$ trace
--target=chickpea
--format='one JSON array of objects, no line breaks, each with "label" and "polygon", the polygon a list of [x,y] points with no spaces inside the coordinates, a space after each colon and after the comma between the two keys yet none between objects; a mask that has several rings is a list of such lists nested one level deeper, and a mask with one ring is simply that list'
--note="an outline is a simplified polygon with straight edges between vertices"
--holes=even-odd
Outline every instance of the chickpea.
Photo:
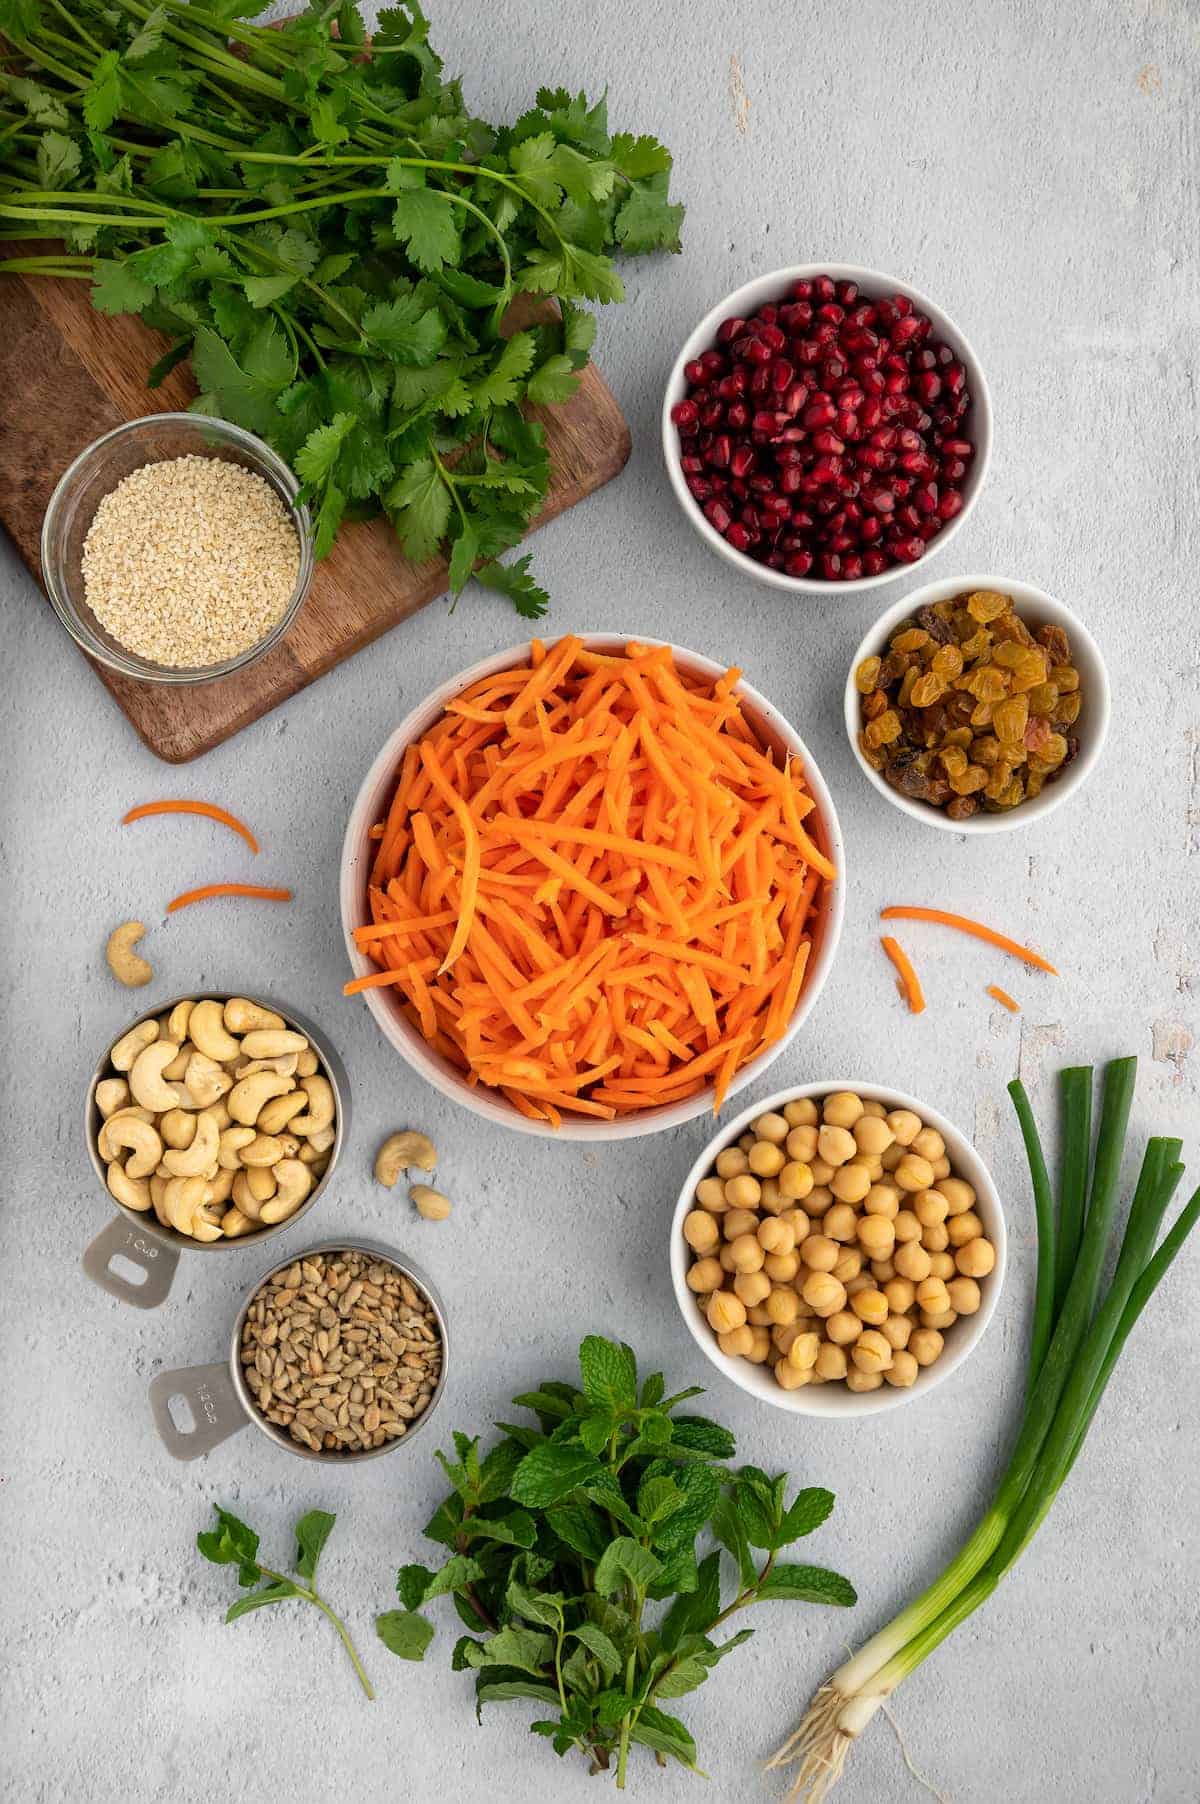
[{"label": "chickpea", "polygon": [[803,1204],[806,1212],[810,1217],[817,1218],[821,1217],[832,1204],[834,1200],[831,1190],[825,1185],[815,1186],[803,1200]]},{"label": "chickpea", "polygon": [[795,1322],[800,1312],[800,1300],[795,1290],[779,1286],[773,1288],[765,1301],[764,1306],[774,1325],[787,1326]]},{"label": "chickpea", "polygon": [[818,1158],[833,1168],[837,1168],[856,1155],[857,1147],[853,1137],[845,1127],[827,1122],[818,1130]]},{"label": "chickpea", "polygon": [[[861,1291],[875,1287],[875,1279],[865,1271],[846,1279],[841,1279],[845,1287],[848,1300]],[[833,1276],[840,1277],[839,1271],[836,1267]]]},{"label": "chickpea", "polygon": [[801,1261],[798,1253],[794,1251],[784,1254],[767,1254],[763,1262],[763,1270],[774,1284],[789,1284],[796,1278],[801,1268]]},{"label": "chickpea", "polygon": [[919,1155],[909,1152],[900,1161],[894,1170],[894,1181],[902,1191],[916,1192],[933,1187],[933,1173],[931,1164]]},{"label": "chickpea", "polygon": [[848,1365],[847,1355],[841,1346],[825,1341],[820,1346],[814,1368],[814,1376],[823,1381],[839,1380],[846,1376]]},{"label": "chickpea", "polygon": [[783,1195],[778,1179],[772,1176],[761,1180],[759,1208],[770,1215],[777,1215],[788,1209],[791,1200]]},{"label": "chickpea", "polygon": [[919,1371],[918,1360],[909,1352],[902,1349],[894,1352],[892,1365],[884,1375],[887,1383],[900,1388],[908,1388],[914,1383]]},{"label": "chickpea", "polygon": [[931,1162],[944,1156],[946,1150],[944,1139],[937,1130],[925,1125],[910,1143],[912,1151]]},{"label": "chickpea", "polygon": [[850,1353],[851,1362],[860,1371],[870,1373],[881,1373],[890,1368],[893,1360],[893,1349],[885,1337],[875,1329],[867,1329],[860,1336]]},{"label": "chickpea", "polygon": [[769,1360],[771,1350],[769,1331],[765,1326],[757,1325],[751,1328],[751,1346],[742,1356],[754,1364],[764,1364]]},{"label": "chickpea", "polygon": [[727,1333],[717,1335],[718,1345],[722,1353],[730,1357],[744,1357],[754,1344],[754,1330],[745,1324]]},{"label": "chickpea", "polygon": [[729,1207],[724,1194],[724,1182],[716,1177],[707,1177],[699,1183],[696,1190],[696,1200],[704,1210],[714,1214],[722,1213]]},{"label": "chickpea", "polygon": [[829,1272],[811,1271],[805,1280],[800,1294],[817,1315],[827,1318],[843,1308],[846,1300],[845,1287]]},{"label": "chickpea", "polygon": [[812,1230],[812,1223],[806,1212],[800,1208],[794,1208],[785,1212],[778,1218],[792,1229],[795,1245],[799,1246],[808,1236]]},{"label": "chickpea", "polygon": [[873,1286],[857,1293],[851,1300],[851,1308],[861,1321],[873,1327],[879,1326],[888,1318],[889,1308],[886,1296],[879,1290]]},{"label": "chickpea", "polygon": [[815,1125],[819,1118],[817,1106],[812,1098],[799,1098],[784,1105],[783,1115],[791,1127]]},{"label": "chickpea", "polygon": [[727,1212],[722,1221],[722,1228],[725,1240],[732,1241],[747,1233],[754,1233],[759,1225],[759,1219],[756,1213],[745,1209],[737,1208]]},{"label": "chickpea", "polygon": [[719,1290],[724,1278],[724,1274],[717,1258],[705,1257],[694,1262],[687,1272],[686,1281],[693,1293],[703,1296]]},{"label": "chickpea", "polygon": [[907,1314],[898,1314],[888,1316],[880,1326],[880,1330],[891,1345],[894,1351],[906,1348],[915,1324]]},{"label": "chickpea", "polygon": [[949,1207],[944,1196],[936,1189],[929,1189],[918,1193],[912,1200],[912,1210],[923,1227],[930,1227],[944,1222],[949,1214]]},{"label": "chickpea", "polygon": [[932,1168],[934,1172],[935,1182],[949,1176],[951,1172],[951,1166],[948,1157],[944,1156],[931,1161]]},{"label": "chickpea", "polygon": [[809,1164],[817,1156],[818,1144],[818,1131],[815,1125],[792,1128],[785,1143],[789,1159]]},{"label": "chickpea", "polygon": [[734,1270],[739,1273],[749,1273],[761,1270],[765,1259],[765,1253],[755,1234],[748,1232],[739,1236],[730,1243]]},{"label": "chickpea", "polygon": [[772,1326],[770,1330],[771,1343],[780,1356],[786,1356],[792,1343],[799,1334],[808,1331],[807,1325],[798,1321],[790,1324],[777,1324]]},{"label": "chickpea", "polygon": [[846,1247],[841,1251],[833,1269],[833,1275],[844,1284],[857,1280],[862,1274],[863,1260],[857,1247]]},{"label": "chickpea", "polygon": [[811,1234],[802,1244],[799,1250],[800,1261],[809,1271],[831,1273],[840,1253],[840,1246],[830,1238],[822,1234]]},{"label": "chickpea", "polygon": [[930,1252],[930,1275],[947,1282],[954,1277],[956,1271],[953,1256],[944,1250]]},{"label": "chickpea", "polygon": [[825,1320],[825,1333],[829,1341],[839,1348],[853,1344],[863,1331],[863,1322],[851,1309],[837,1311]]},{"label": "chickpea", "polygon": [[788,1362],[798,1369],[811,1369],[815,1364],[820,1345],[820,1337],[816,1332],[808,1331],[798,1334],[792,1342],[787,1355]]},{"label": "chickpea", "polygon": [[774,1375],[778,1384],[786,1391],[798,1389],[812,1382],[812,1369],[799,1369],[789,1364],[787,1360],[781,1358],[773,1366]]},{"label": "chickpea", "polygon": [[851,1164],[862,1167],[866,1172],[870,1183],[875,1184],[881,1181],[884,1175],[882,1160],[881,1156],[869,1155],[859,1153]]},{"label": "chickpea", "polygon": [[843,1204],[855,1204],[863,1202],[871,1187],[871,1175],[865,1163],[856,1158],[836,1170],[830,1183],[830,1187],[835,1197]]},{"label": "chickpea", "polygon": [[752,1209],[756,1207],[761,1197],[761,1186],[757,1178],[747,1172],[728,1179],[725,1183],[725,1195],[727,1203],[731,1209]]},{"label": "chickpea", "polygon": [[886,1117],[887,1123],[896,1141],[903,1147],[909,1147],[924,1125],[918,1116],[912,1111],[905,1109],[891,1111]]},{"label": "chickpea", "polygon": [[883,1376],[880,1372],[869,1373],[852,1366],[847,1372],[845,1382],[847,1389],[855,1393],[863,1393],[881,1389],[884,1381]]},{"label": "chickpea", "polygon": [[737,1268],[732,1251],[732,1242],[726,1241],[721,1247],[717,1256],[724,1272],[731,1275],[736,1272]]},{"label": "chickpea", "polygon": [[766,1300],[772,1288],[770,1276],[761,1270],[740,1273],[735,1277],[732,1287],[734,1292],[749,1311]]},{"label": "chickpea", "polygon": [[977,1279],[985,1277],[993,1270],[995,1263],[995,1250],[991,1242],[981,1236],[967,1242],[959,1248],[955,1256],[956,1265],[959,1273],[968,1278]]},{"label": "chickpea", "polygon": [[[772,1320],[763,1303],[757,1303],[747,1308],[747,1321],[751,1326],[764,1328],[768,1330],[772,1327]],[[761,1274],[747,1274],[747,1278],[759,1276]]]},{"label": "chickpea", "polygon": [[720,1242],[720,1231],[712,1215],[701,1209],[690,1212],[685,1218],[683,1226],[684,1237],[689,1246],[699,1255],[709,1254]]},{"label": "chickpea", "polygon": [[959,1247],[983,1234],[982,1220],[974,1210],[970,1210],[949,1219],[946,1225],[951,1246]]},{"label": "chickpea", "polygon": [[893,1186],[879,1182],[872,1184],[864,1200],[864,1211],[868,1214],[894,1220],[899,1210],[899,1191]]},{"label": "chickpea", "polygon": [[747,1156],[751,1172],[760,1178],[775,1176],[786,1163],[785,1153],[780,1146],[766,1140],[757,1140],[752,1145]]},{"label": "chickpea", "polygon": [[896,1242],[900,1244],[921,1239],[921,1225],[912,1210],[904,1209],[898,1211],[893,1220],[893,1225]]},{"label": "chickpea", "polygon": [[938,1180],[938,1187],[947,1201],[950,1215],[958,1215],[972,1208],[976,1200],[976,1193],[970,1184],[958,1178],[946,1178]]},{"label": "chickpea", "polygon": [[881,1285],[888,1283],[897,1276],[893,1259],[889,1258],[882,1260],[876,1259],[871,1261],[871,1272],[874,1279]]},{"label": "chickpea", "polygon": [[755,1137],[753,1133],[747,1132],[740,1136],[737,1142],[738,1147],[748,1155],[751,1148],[755,1143]]},{"label": "chickpea", "polygon": [[857,1220],[856,1230],[859,1246],[870,1259],[890,1259],[895,1245],[895,1234],[892,1222],[883,1216],[864,1215]]},{"label": "chickpea", "polygon": [[865,1116],[869,1116],[881,1120],[886,1120],[887,1111],[883,1104],[875,1100],[863,1099],[863,1111]]},{"label": "chickpea", "polygon": [[785,1254],[793,1251],[795,1247],[795,1234],[790,1225],[778,1218],[768,1218],[758,1225],[756,1237],[765,1254]]},{"label": "chickpea", "polygon": [[740,1299],[731,1291],[718,1290],[710,1297],[706,1311],[709,1325],[716,1334],[728,1333],[744,1324],[746,1320],[746,1310]]},{"label": "chickpea", "polygon": [[856,1212],[847,1202],[837,1202],[825,1214],[822,1226],[824,1235],[840,1242],[851,1242],[856,1236],[858,1218]]},{"label": "chickpea", "polygon": [[726,1147],[717,1156],[715,1163],[716,1174],[723,1180],[727,1180],[749,1171],[748,1161],[745,1152],[738,1147]]},{"label": "chickpea", "polygon": [[910,1338],[907,1350],[920,1366],[929,1366],[942,1354],[945,1340],[939,1331],[922,1327],[914,1330]]},{"label": "chickpea", "polygon": [[942,1223],[924,1229],[921,1238],[921,1243],[930,1254],[940,1254],[945,1252],[951,1242],[947,1223]]},{"label": "chickpea", "polygon": [[951,1307],[945,1283],[931,1274],[916,1285],[916,1301],[922,1311],[937,1314],[943,1313]]},{"label": "chickpea", "polygon": [[982,1300],[979,1285],[970,1276],[959,1276],[951,1279],[947,1286],[949,1305],[960,1315],[972,1315],[978,1311]]},{"label": "chickpea", "polygon": [[956,1312],[950,1309],[941,1312],[921,1311],[920,1320],[922,1328],[939,1331],[943,1331],[953,1325],[957,1318]]},{"label": "chickpea", "polygon": [[895,1267],[898,1274],[918,1284],[930,1276],[930,1255],[917,1241],[908,1241],[898,1248],[894,1258]]},{"label": "chickpea", "polygon": [[844,1091],[835,1093],[825,1099],[823,1107],[823,1117],[825,1122],[843,1129],[851,1129],[865,1112],[861,1098],[853,1092]]},{"label": "chickpea", "polygon": [[897,1276],[882,1286],[891,1312],[898,1315],[905,1314],[915,1304],[915,1286],[911,1280]]},{"label": "chickpea", "polygon": [[893,1172],[905,1155],[905,1149],[896,1141],[880,1155],[880,1162],[883,1172],[889,1174]]},{"label": "chickpea", "polygon": [[784,1116],[775,1112],[767,1112],[756,1119],[752,1124],[753,1131],[759,1140],[781,1145],[785,1142],[789,1131],[788,1122]]},{"label": "chickpea", "polygon": [[854,1125],[852,1130],[859,1153],[871,1157],[879,1157],[893,1142],[895,1137],[885,1120],[864,1113]]},{"label": "chickpea", "polygon": [[808,1164],[814,1180],[814,1186],[828,1187],[836,1166],[819,1157]]},{"label": "chickpea", "polygon": [[778,1174],[777,1182],[780,1194],[789,1202],[803,1200],[813,1192],[815,1182],[810,1164],[797,1160],[791,1160],[783,1165]]}]

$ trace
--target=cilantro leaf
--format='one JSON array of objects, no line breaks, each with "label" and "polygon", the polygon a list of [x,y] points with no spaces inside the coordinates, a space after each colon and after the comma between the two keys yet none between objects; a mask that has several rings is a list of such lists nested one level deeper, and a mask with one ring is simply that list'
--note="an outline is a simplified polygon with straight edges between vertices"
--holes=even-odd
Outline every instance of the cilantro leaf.
[{"label": "cilantro leaf", "polygon": [[530,377],[526,391],[529,401],[539,405],[560,404],[570,398],[578,389],[580,378],[569,356],[565,354],[555,354],[540,364]]},{"label": "cilantro leaf", "polygon": [[141,278],[127,260],[123,262],[113,259],[97,259],[93,266],[92,303],[99,311],[112,315],[139,312],[152,301],[155,292],[153,286]]},{"label": "cilantro leaf", "polygon": [[416,460],[407,467],[385,495],[385,505],[392,514],[407,556],[415,562],[422,562],[434,554],[446,532],[451,506],[451,496],[432,459],[425,457]]},{"label": "cilantro leaf", "polygon": [[79,146],[73,139],[55,130],[44,131],[39,141],[35,158],[38,184],[43,189],[61,189],[67,187],[80,170],[82,159]]},{"label": "cilantro leaf", "polygon": [[484,586],[507,596],[513,603],[518,613],[527,619],[541,618],[549,608],[549,595],[528,573],[532,557],[528,554],[505,565],[492,559],[474,570],[475,579]]},{"label": "cilantro leaf", "polygon": [[634,184],[630,193],[616,215],[615,227],[616,237],[624,249],[631,254],[645,254],[657,249],[679,252],[683,207],[668,201],[668,177],[664,174],[652,176]]},{"label": "cilantro leaf", "polygon": [[460,252],[460,236],[451,198],[439,190],[420,188],[403,193],[397,198],[392,214],[392,227],[397,239],[406,245],[413,263],[423,271],[436,271],[457,260]]},{"label": "cilantro leaf", "polygon": [[433,366],[445,344],[447,335],[445,323],[436,309],[423,306],[415,295],[408,295],[391,302],[379,302],[365,311],[361,322],[364,336],[387,356],[400,363],[422,367]]}]

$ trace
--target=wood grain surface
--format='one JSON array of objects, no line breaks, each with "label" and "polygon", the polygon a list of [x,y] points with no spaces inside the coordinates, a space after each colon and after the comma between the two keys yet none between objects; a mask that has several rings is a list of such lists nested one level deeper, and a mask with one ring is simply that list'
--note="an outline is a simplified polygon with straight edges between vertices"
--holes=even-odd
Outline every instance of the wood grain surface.
[{"label": "wood grain surface", "polygon": [[[0,519],[32,573],[40,578],[39,537],[43,512],[60,474],[89,442],[128,419],[186,407],[196,392],[186,365],[177,367],[155,391],[145,387],[145,375],[165,345],[134,316],[106,317],[91,307],[87,284],[36,277],[0,281]],[[405,560],[389,523],[378,520],[346,526],[329,556],[319,564],[309,596],[286,637],[271,652],[237,673],[211,682],[175,687],[138,682],[92,661],[95,670],[146,745],[162,759],[178,764],[199,756],[254,721],[445,591],[448,571],[441,558],[415,566]],[[532,525],[536,529],[617,476],[630,454],[630,429],[596,366],[588,365],[576,396],[560,408],[531,410],[545,425],[552,475],[546,504]]]}]

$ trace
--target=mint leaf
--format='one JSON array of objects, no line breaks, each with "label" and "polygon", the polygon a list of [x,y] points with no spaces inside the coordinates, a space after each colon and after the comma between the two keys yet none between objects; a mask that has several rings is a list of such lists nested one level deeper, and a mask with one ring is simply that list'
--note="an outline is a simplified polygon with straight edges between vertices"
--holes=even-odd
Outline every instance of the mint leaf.
[{"label": "mint leaf", "polygon": [[434,1577],[433,1571],[419,1564],[411,1563],[403,1566],[398,1571],[396,1583],[397,1592],[407,1612],[416,1611],[425,1600],[428,1588]]},{"label": "mint leaf", "polygon": [[777,1564],[756,1592],[759,1600],[786,1599],[846,1607],[856,1604],[857,1594],[850,1582],[837,1573],[816,1566]]},{"label": "mint leaf", "polygon": [[702,1452],[722,1461],[731,1459],[737,1450],[734,1436],[724,1427],[705,1418],[694,1416],[682,1415],[673,1417],[673,1444]]},{"label": "mint leaf", "polygon": [[375,1625],[378,1638],[389,1651],[403,1659],[420,1662],[434,1634],[434,1627],[426,1618],[408,1610],[395,1610],[383,1613],[376,1617]]},{"label": "mint leaf", "polygon": [[472,1540],[486,1540],[505,1545],[527,1549],[532,1547],[536,1538],[536,1527],[531,1516],[518,1509],[498,1518],[471,1517],[463,1526],[463,1532]]},{"label": "mint leaf", "polygon": [[240,1617],[258,1609],[299,1595],[297,1587],[287,1580],[278,1580],[269,1584],[262,1589],[240,1599],[229,1608],[224,1619],[227,1625]]},{"label": "mint leaf", "polygon": [[235,1564],[239,1566],[239,1583],[245,1586],[255,1584],[261,1575],[257,1562],[259,1538],[249,1526],[227,1511],[217,1506],[218,1527],[214,1530],[199,1533],[196,1541],[197,1549],[206,1559],[216,1564]]},{"label": "mint leaf", "polygon": [[683,1723],[651,1706],[644,1706],[630,1732],[630,1739],[658,1752],[672,1756],[690,1769],[696,1771],[696,1750],[694,1740]]},{"label": "mint leaf", "polygon": [[618,1672],[622,1663],[622,1656],[610,1637],[595,1624],[583,1623],[568,1631],[570,1635],[579,1642],[597,1659],[606,1680],[611,1680]]},{"label": "mint leaf", "polygon": [[437,1572],[427,1584],[422,1602],[428,1602],[440,1596],[464,1590],[483,1576],[483,1569],[477,1560],[464,1555],[455,1555]]},{"label": "mint leaf", "polygon": [[469,1664],[479,1667],[494,1665],[509,1666],[536,1676],[552,1656],[553,1644],[549,1636],[537,1630],[510,1625],[490,1637],[475,1654],[468,1654]]},{"label": "mint leaf", "polygon": [[583,1448],[544,1443],[527,1453],[516,1470],[510,1486],[510,1494],[515,1501],[532,1509],[543,1509],[583,1486],[601,1479],[603,1471],[596,1459]]},{"label": "mint leaf", "polygon": [[826,1520],[833,1510],[835,1499],[831,1492],[822,1488],[809,1488],[800,1491],[784,1515],[773,1542],[773,1548],[781,1548],[812,1532]]},{"label": "mint leaf", "polygon": [[594,1588],[601,1596],[611,1596],[620,1589],[626,1579],[643,1592],[653,1582],[661,1570],[660,1561],[631,1537],[619,1537],[610,1543],[597,1566],[594,1579]]},{"label": "mint leaf", "polygon": [[737,1506],[731,1497],[723,1495],[712,1515],[712,1529],[717,1539],[733,1557],[737,1566],[739,1579],[743,1587],[749,1587],[755,1583],[757,1572]]},{"label": "mint leaf", "polygon": [[334,1514],[318,1510],[309,1511],[296,1525],[297,1549],[295,1569],[301,1576],[311,1581],[315,1579],[318,1561],[336,1521]]}]

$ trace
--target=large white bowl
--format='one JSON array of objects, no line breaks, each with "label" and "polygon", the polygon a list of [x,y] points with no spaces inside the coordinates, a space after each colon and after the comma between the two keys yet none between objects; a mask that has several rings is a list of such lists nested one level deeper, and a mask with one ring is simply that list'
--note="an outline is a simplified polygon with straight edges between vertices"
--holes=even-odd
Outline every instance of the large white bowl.
[{"label": "large white bowl", "polygon": [[[392,991],[376,987],[362,996],[385,1036],[415,1070],[442,1093],[488,1121],[525,1133],[571,1141],[613,1141],[674,1128],[712,1109],[711,1086],[689,1099],[608,1121],[565,1118],[559,1128],[524,1117],[498,1093],[481,1085],[471,1086],[450,1062],[431,1048],[404,1016]],[[441,685],[395,729],[370,767],[354,802],[343,844],[340,873],[340,904],[347,952],[355,976],[367,975],[375,968],[353,941],[352,929],[367,922],[366,885],[375,849],[369,830],[384,815],[404,749],[433,725],[449,700],[483,678],[521,663],[529,655],[526,644],[490,656]],[[737,687],[747,717],[765,743],[799,758],[824,831],[825,848],[837,869],[837,879],[823,885],[813,931],[813,951],[798,1005],[781,1039],[742,1068],[730,1084],[730,1097],[758,1079],[793,1039],[813,1009],[833,962],[842,926],[845,893],[844,850],[836,809],[820,772],[799,735],[763,695],[744,682]],[[715,680],[727,667],[676,645],[675,658],[680,669]],[[622,649],[631,638],[649,646],[666,643],[640,635],[608,634],[582,635],[586,648],[606,653]]]},{"label": "large white bowl", "polygon": [[[969,341],[948,315],[918,289],[886,272],[865,266],[823,262],[780,268],[750,281],[728,295],[701,320],[684,343],[668,378],[661,414],[662,445],[670,483],[684,515],[708,546],[742,573],[768,585],[795,593],[830,597],[858,594],[904,578],[950,544],[970,515],[984,483],[991,455],[993,431],[990,395],[982,366]],[[937,338],[949,344],[966,369],[972,404],[962,427],[976,449],[963,489],[964,507],[929,543],[918,565],[898,564],[881,573],[851,581],[833,582],[812,577],[798,578],[776,571],[735,549],[710,523],[688,489],[679,459],[679,434],[671,419],[671,408],[686,395],[685,364],[714,346],[718,327],[728,316],[748,317],[769,301],[786,301],[792,282],[824,275],[857,283],[867,299],[898,293],[907,296],[932,322]]]},{"label": "large white bowl", "polygon": [[[812,1416],[855,1418],[895,1409],[924,1397],[963,1364],[978,1345],[994,1313],[1004,1279],[1007,1257],[1007,1238],[1003,1210],[989,1170],[974,1147],[953,1123],[923,1102],[893,1088],[841,1078],[783,1090],[748,1107],[713,1138],[688,1173],[672,1218],[669,1254],[672,1285],[680,1312],[699,1349],[724,1377],[760,1401],[790,1413]],[[961,1316],[946,1333],[945,1351],[933,1365],[922,1368],[909,1389],[885,1385],[875,1392],[855,1393],[836,1381],[788,1392],[779,1387],[769,1367],[723,1355],[685,1280],[693,1256],[683,1236],[683,1219],[694,1206],[697,1183],[710,1173],[718,1152],[737,1141],[757,1116],[802,1098],[820,1098],[845,1089],[894,1109],[911,1109],[943,1136],[954,1174],[966,1179],[977,1192],[975,1207],[995,1251],[994,1271],[981,1283],[982,1305],[974,1316]]]},{"label": "large white bowl", "polygon": [[[1100,759],[1109,727],[1111,701],[1108,677],[1098,644],[1079,619],[1060,601],[1032,585],[994,574],[972,574],[931,583],[901,598],[881,616],[859,644],[848,670],[844,695],[844,722],[853,755],[872,786],[897,808],[926,825],[957,834],[1001,833],[1043,819],[1083,785]],[[924,607],[979,588],[1013,596],[1018,615],[1031,626],[1059,625],[1070,640],[1073,665],[1079,670],[1083,706],[1073,731],[1081,745],[1075,760],[1034,798],[1001,813],[981,812],[962,821],[950,820],[943,810],[900,794],[868,763],[859,745],[861,698],[855,686],[855,671],[866,657],[883,653],[895,626]]]}]

